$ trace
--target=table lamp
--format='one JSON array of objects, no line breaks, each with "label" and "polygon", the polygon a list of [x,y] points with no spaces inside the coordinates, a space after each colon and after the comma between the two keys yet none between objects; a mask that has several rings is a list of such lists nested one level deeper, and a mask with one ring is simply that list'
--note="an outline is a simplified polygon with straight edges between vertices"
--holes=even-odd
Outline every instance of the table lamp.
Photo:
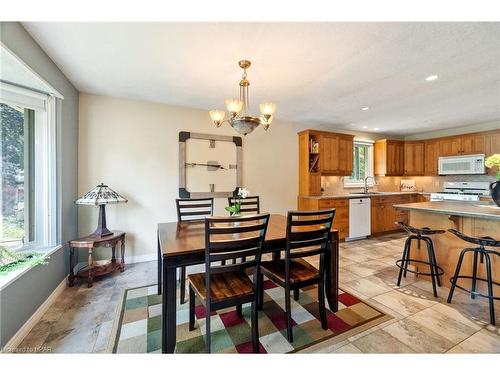
[{"label": "table lamp", "polygon": [[99,205],[99,211],[98,224],[96,229],[92,235],[99,237],[104,237],[113,233],[106,227],[105,205],[107,204],[126,203],[128,200],[116,192],[111,189],[105,184],[101,183],[93,189],[85,194],[80,198],[75,201],[75,204],[80,205]]}]

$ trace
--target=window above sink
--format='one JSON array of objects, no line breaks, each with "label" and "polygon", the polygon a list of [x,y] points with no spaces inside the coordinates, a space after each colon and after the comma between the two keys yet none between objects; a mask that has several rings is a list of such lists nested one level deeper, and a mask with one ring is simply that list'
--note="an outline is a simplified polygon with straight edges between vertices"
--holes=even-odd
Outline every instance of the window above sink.
[{"label": "window above sink", "polygon": [[[373,151],[373,141],[365,140],[354,140],[353,155],[353,173],[349,176],[344,177],[344,187],[348,188],[353,187],[364,187],[364,179],[368,176],[373,176],[373,166],[374,162]],[[373,179],[369,179],[368,184],[369,187],[373,187],[374,183]],[[352,194],[358,194],[357,192]]]}]

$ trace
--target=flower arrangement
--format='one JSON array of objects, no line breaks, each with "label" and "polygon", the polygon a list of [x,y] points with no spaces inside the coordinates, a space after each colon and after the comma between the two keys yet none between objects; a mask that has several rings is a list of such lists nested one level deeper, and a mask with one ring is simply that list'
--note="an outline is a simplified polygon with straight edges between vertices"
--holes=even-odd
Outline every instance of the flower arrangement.
[{"label": "flower arrangement", "polygon": [[497,170],[496,176],[497,180],[500,180],[500,154],[494,154],[490,156],[485,160],[485,166],[489,168],[497,167],[498,171]]},{"label": "flower arrangement", "polygon": [[244,199],[248,197],[250,193],[249,192],[246,188],[239,188],[234,192],[233,196],[234,200],[234,204],[230,206],[225,207],[226,211],[230,212],[231,216],[234,216],[239,214],[240,213],[241,205],[241,199]]}]

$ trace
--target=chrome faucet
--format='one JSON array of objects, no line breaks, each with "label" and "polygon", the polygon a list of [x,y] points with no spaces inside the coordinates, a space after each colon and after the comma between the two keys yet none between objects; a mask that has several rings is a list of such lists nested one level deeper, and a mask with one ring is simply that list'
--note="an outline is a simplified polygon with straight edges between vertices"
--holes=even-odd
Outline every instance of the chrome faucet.
[{"label": "chrome faucet", "polygon": [[368,192],[368,187],[367,182],[368,184],[368,179],[372,179],[373,182],[375,182],[374,177],[372,176],[366,176],[364,179],[364,193],[367,194]]}]

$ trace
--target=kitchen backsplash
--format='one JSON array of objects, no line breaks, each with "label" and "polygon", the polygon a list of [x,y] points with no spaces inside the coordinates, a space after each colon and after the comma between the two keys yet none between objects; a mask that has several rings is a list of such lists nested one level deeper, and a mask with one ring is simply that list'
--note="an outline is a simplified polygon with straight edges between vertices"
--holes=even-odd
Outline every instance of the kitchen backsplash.
[{"label": "kitchen backsplash", "polygon": [[[441,191],[445,181],[487,181],[491,182],[495,181],[495,177],[488,175],[456,175],[452,176],[426,176],[404,177],[406,179],[411,179],[415,180],[416,187],[417,191],[432,192]],[[355,191],[360,191],[364,188],[360,187],[344,188],[343,177],[331,176],[323,176],[321,179],[321,185],[323,189],[323,195],[331,195],[347,193]],[[376,185],[369,189],[375,191],[383,191],[387,192],[394,191],[400,191],[400,181],[402,177],[375,177]]]}]

